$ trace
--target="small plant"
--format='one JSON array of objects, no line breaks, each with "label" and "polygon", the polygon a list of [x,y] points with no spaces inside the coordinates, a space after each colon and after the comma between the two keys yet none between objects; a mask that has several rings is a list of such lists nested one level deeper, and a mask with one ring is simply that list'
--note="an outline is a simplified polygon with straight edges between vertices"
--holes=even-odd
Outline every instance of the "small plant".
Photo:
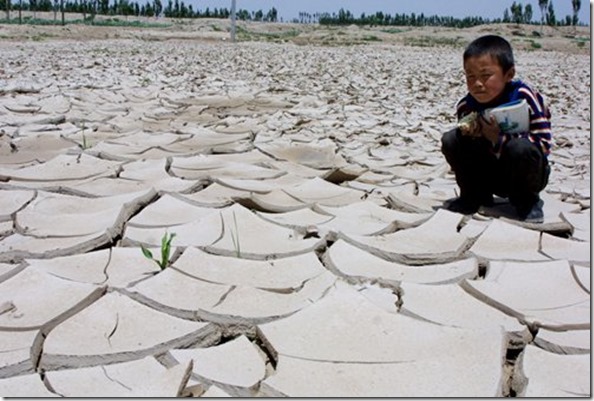
[{"label": "small plant", "polygon": [[85,135],[85,123],[83,122],[81,127],[82,129],[82,133],[81,131],[82,137],[82,143],[81,147],[84,151],[85,150],[89,148],[89,144]]},{"label": "small plant", "polygon": [[169,234],[166,231],[161,240],[161,259],[160,261],[154,258],[150,250],[141,245],[142,252],[146,258],[152,260],[160,266],[161,270],[163,270],[168,266],[170,262],[171,248],[171,243],[173,239],[176,235],[175,233]]},{"label": "small plant", "polygon": [[37,42],[45,40],[46,38],[50,36],[50,35],[43,33],[38,33],[40,34],[36,34],[30,38],[32,39],[30,40]]},{"label": "small plant", "polygon": [[362,40],[365,41],[381,41],[383,40],[374,35],[365,35],[367,36],[363,36]]},{"label": "small plant", "polygon": [[396,34],[404,32],[406,32],[406,30],[401,29],[397,29],[392,28],[388,29],[385,29],[381,31],[387,33],[392,34]]},{"label": "small plant", "polygon": [[518,30],[514,30],[511,32],[513,36],[526,36],[523,31]]},{"label": "small plant", "polygon": [[589,38],[577,37],[575,39],[576,41],[576,45],[580,48],[584,48],[587,43],[588,41],[589,43]]},{"label": "small plant", "polygon": [[404,44],[409,46],[424,47],[434,47],[441,46],[458,47],[460,44],[460,37],[453,38],[441,37],[420,36],[420,37],[404,38]]},{"label": "small plant", "polygon": [[233,214],[234,226],[235,230],[230,230],[231,234],[231,237],[237,257],[240,258],[241,256],[239,233],[236,217],[235,212],[233,212]]}]

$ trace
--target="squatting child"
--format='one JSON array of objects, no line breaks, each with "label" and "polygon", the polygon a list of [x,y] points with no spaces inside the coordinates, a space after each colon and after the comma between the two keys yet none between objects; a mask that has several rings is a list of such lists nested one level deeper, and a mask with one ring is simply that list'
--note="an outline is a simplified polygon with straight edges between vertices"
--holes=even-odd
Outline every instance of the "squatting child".
[{"label": "squatting child", "polygon": [[[493,195],[507,198],[516,209],[520,219],[531,222],[543,222],[543,203],[538,194],[548,183],[550,169],[547,158],[550,152],[552,140],[550,113],[541,95],[526,83],[514,78],[515,68],[513,53],[510,43],[502,37],[495,35],[487,35],[478,38],[469,44],[463,54],[463,64],[468,94],[457,103],[457,116],[459,121],[474,112],[479,116],[469,124],[462,124],[442,135],[442,152],[453,171],[460,190],[460,196],[447,206],[450,211],[466,214],[474,214],[482,205],[487,206],[493,205]],[[529,131],[516,134],[502,133],[494,118],[483,112],[487,109],[525,98],[529,108]]]}]

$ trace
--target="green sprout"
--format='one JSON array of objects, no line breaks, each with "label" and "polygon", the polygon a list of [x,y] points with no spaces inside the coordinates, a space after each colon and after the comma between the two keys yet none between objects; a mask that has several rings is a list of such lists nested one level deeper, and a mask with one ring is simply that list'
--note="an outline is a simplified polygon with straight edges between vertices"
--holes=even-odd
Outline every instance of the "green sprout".
[{"label": "green sprout", "polygon": [[161,242],[161,259],[160,261],[154,258],[152,252],[148,249],[141,245],[141,250],[145,257],[152,260],[160,266],[161,270],[163,270],[169,265],[170,261],[171,247],[171,243],[173,239],[176,235],[175,233],[169,234],[166,232],[163,236]]},{"label": "green sprout", "polygon": [[230,230],[231,233],[231,237],[236,254],[236,255],[239,259],[241,257],[241,253],[239,236],[239,232],[236,217],[235,212],[233,212],[233,218],[234,222],[235,230]]},{"label": "green sprout", "polygon": [[85,150],[89,148],[89,144],[87,141],[87,139],[85,133],[85,123],[83,122],[81,126],[82,130],[82,144],[81,146],[83,150]]}]

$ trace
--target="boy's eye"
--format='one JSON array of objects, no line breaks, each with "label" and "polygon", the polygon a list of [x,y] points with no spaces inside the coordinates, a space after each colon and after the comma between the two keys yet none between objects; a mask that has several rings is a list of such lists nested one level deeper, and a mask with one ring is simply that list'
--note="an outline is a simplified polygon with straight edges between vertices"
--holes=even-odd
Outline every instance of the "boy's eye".
[{"label": "boy's eye", "polygon": [[466,75],[466,79],[469,81],[474,81],[478,79],[479,81],[484,82],[488,80],[491,76],[493,74],[485,73],[481,73],[483,74],[476,75],[470,74]]}]

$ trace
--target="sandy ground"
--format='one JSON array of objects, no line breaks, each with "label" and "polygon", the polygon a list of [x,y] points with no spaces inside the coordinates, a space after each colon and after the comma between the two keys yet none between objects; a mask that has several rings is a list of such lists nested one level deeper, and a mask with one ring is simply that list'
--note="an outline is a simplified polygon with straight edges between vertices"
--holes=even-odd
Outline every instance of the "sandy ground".
[{"label": "sandy ground", "polygon": [[[237,44],[229,43],[228,22],[209,20],[155,28],[0,26],[0,396],[283,396],[429,396],[486,397],[501,395],[549,396],[590,395],[590,148],[590,32],[585,28],[556,29],[513,25],[483,26],[465,30],[426,28],[396,29],[345,27],[326,29],[286,24],[240,24]],[[470,217],[444,211],[443,202],[458,195],[454,179],[439,150],[440,134],[454,125],[454,105],[465,92],[461,63],[463,46],[478,35],[491,32],[506,35],[515,47],[518,76],[538,87],[551,109],[555,145],[550,159],[553,173],[544,192],[545,222],[537,225],[518,222],[504,200]],[[171,253],[162,260],[163,237],[174,232]],[[153,261],[143,256],[141,245],[152,251]]]},{"label": "sandy ground", "polygon": [[[556,27],[533,25],[503,24],[462,29],[435,27],[388,27],[384,26],[368,27],[347,26],[339,27],[323,27],[305,24],[274,23],[264,24],[255,22],[237,21],[237,40],[242,41],[250,40],[283,43],[331,45],[372,44],[400,44],[433,47],[443,46],[452,47],[462,47],[476,37],[484,33],[493,33],[503,35],[509,39],[517,50],[559,51],[564,53],[581,54],[590,54],[590,27]],[[230,21],[214,19],[184,20],[129,17],[118,17],[96,16],[97,21],[115,19],[148,24],[163,24],[163,28],[106,27],[96,26],[68,25],[61,27],[26,25],[0,26],[0,38],[10,40],[48,40],[53,39],[86,40],[115,38],[120,39],[169,40],[173,39],[212,40],[228,40],[230,36]],[[54,19],[54,13],[38,12],[35,17],[50,20]],[[82,19],[83,15],[66,13],[65,21]],[[22,18],[33,17],[32,13],[23,11]],[[11,19],[18,19],[18,13],[11,13]],[[56,18],[60,20],[59,13]]]}]

